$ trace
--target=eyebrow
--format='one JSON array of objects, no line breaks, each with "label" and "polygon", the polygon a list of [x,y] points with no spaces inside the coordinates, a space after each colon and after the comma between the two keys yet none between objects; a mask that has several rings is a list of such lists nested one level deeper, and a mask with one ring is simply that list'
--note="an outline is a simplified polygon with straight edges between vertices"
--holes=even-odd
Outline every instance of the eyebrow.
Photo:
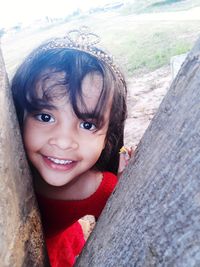
[{"label": "eyebrow", "polygon": [[98,113],[94,112],[80,112],[78,113],[82,116],[80,117],[86,118],[97,119],[95,120],[103,121],[105,119],[105,115],[103,112],[103,115],[99,115]]},{"label": "eyebrow", "polygon": [[45,109],[50,110],[58,110],[58,108],[56,106],[48,104],[43,104],[45,105],[37,105],[39,106],[35,107],[35,110],[39,110],[37,111]]},{"label": "eyebrow", "polygon": [[80,119],[85,120],[89,120],[98,124],[99,125],[101,125],[101,122],[105,120],[102,120],[102,118],[100,118],[96,115],[95,117],[93,114],[87,113],[80,113],[80,116],[76,116]]},{"label": "eyebrow", "polygon": [[87,119],[95,121],[97,123],[98,127],[102,128],[104,126],[105,122],[105,116],[99,116],[98,114],[92,113],[87,112],[83,113],[80,112],[80,118],[83,119]]}]

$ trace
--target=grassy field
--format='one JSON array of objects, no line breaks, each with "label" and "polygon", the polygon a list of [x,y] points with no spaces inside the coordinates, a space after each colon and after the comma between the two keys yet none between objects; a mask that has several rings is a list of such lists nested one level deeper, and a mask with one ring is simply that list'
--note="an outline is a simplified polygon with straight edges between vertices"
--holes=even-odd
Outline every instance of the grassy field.
[{"label": "grassy field", "polygon": [[121,10],[121,13],[125,15],[136,13],[141,13],[158,12],[162,12],[167,10],[169,12],[179,11],[186,10],[196,7],[200,5],[200,0],[141,0],[139,1],[130,1],[130,3]]},{"label": "grassy field", "polygon": [[[172,56],[181,54],[189,51],[198,37],[200,32],[200,20],[179,21],[172,19],[164,20],[136,19],[134,14],[124,14],[122,9],[117,12],[113,12],[95,13],[91,15],[82,15],[78,17],[72,18],[68,21],[51,25],[38,29],[26,30],[11,34],[2,36],[2,49],[9,77],[11,77],[17,66],[30,51],[44,40],[54,36],[62,35],[70,29],[79,27],[79,25],[87,25],[95,32],[99,34],[102,38],[102,45],[106,47],[108,51],[111,51],[124,71],[129,77],[135,75],[139,72],[147,72],[158,68],[169,63]],[[155,12],[153,16],[157,16]]]}]

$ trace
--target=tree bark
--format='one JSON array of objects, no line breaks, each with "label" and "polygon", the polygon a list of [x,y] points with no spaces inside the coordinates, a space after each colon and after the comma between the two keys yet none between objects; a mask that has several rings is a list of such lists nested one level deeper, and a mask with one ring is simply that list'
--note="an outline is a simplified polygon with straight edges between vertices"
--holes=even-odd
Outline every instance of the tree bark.
[{"label": "tree bark", "polygon": [[44,246],[40,219],[34,195],[30,173],[25,157],[19,129],[11,96],[8,85],[8,81],[4,63],[2,57],[1,50],[0,53],[0,112],[1,116],[0,121],[0,194],[1,198],[0,211],[0,267],[39,267],[48,266],[48,263]]},{"label": "tree bark", "polygon": [[128,168],[124,172],[115,191],[109,200],[97,224],[77,262],[76,267],[98,267],[159,266],[178,266],[185,267],[200,266],[200,39],[187,58],[168,92],[160,106],[158,111],[144,135],[137,149],[135,156],[131,161]]}]

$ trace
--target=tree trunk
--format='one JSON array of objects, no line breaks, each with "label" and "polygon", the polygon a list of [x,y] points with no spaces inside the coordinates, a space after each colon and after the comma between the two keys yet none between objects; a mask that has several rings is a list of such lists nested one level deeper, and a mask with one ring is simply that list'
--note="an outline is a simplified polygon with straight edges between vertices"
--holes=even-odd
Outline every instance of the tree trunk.
[{"label": "tree trunk", "polygon": [[200,266],[200,63],[200,39],[187,58],[157,112],[141,141],[134,157],[120,179],[118,186],[109,200],[94,230],[77,262],[76,267],[97,267],[160,266],[178,266],[185,267]]},{"label": "tree trunk", "polygon": [[0,267],[39,267],[48,266],[47,258],[45,252],[39,215],[34,195],[29,169],[24,154],[21,139],[11,95],[8,89],[8,81],[1,52],[0,50],[0,112],[1,116],[0,121],[0,195],[1,199],[0,210]]}]

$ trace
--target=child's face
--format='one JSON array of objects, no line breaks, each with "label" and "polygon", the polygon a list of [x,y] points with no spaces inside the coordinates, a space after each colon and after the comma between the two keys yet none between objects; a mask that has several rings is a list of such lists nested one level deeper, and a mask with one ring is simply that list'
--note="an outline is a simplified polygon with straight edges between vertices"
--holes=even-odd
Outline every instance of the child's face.
[{"label": "child's face", "polygon": [[[49,184],[55,186],[61,186],[65,185],[77,177],[85,173],[95,165],[105,145],[105,140],[108,127],[110,111],[112,102],[111,96],[104,114],[105,123],[101,129],[96,129],[95,124],[90,118],[85,121],[78,119],[74,112],[67,96],[62,98],[56,98],[53,102],[55,108],[51,110],[45,109],[33,114],[26,114],[24,120],[23,135],[25,148],[29,159],[45,181]],[[102,79],[100,75],[96,74],[91,75],[89,74],[83,79],[83,98],[90,111],[96,106],[102,86]],[[56,90],[62,90],[61,86],[57,86]],[[40,89],[37,89],[38,95],[40,95]],[[51,85],[51,80],[48,81]]]}]

